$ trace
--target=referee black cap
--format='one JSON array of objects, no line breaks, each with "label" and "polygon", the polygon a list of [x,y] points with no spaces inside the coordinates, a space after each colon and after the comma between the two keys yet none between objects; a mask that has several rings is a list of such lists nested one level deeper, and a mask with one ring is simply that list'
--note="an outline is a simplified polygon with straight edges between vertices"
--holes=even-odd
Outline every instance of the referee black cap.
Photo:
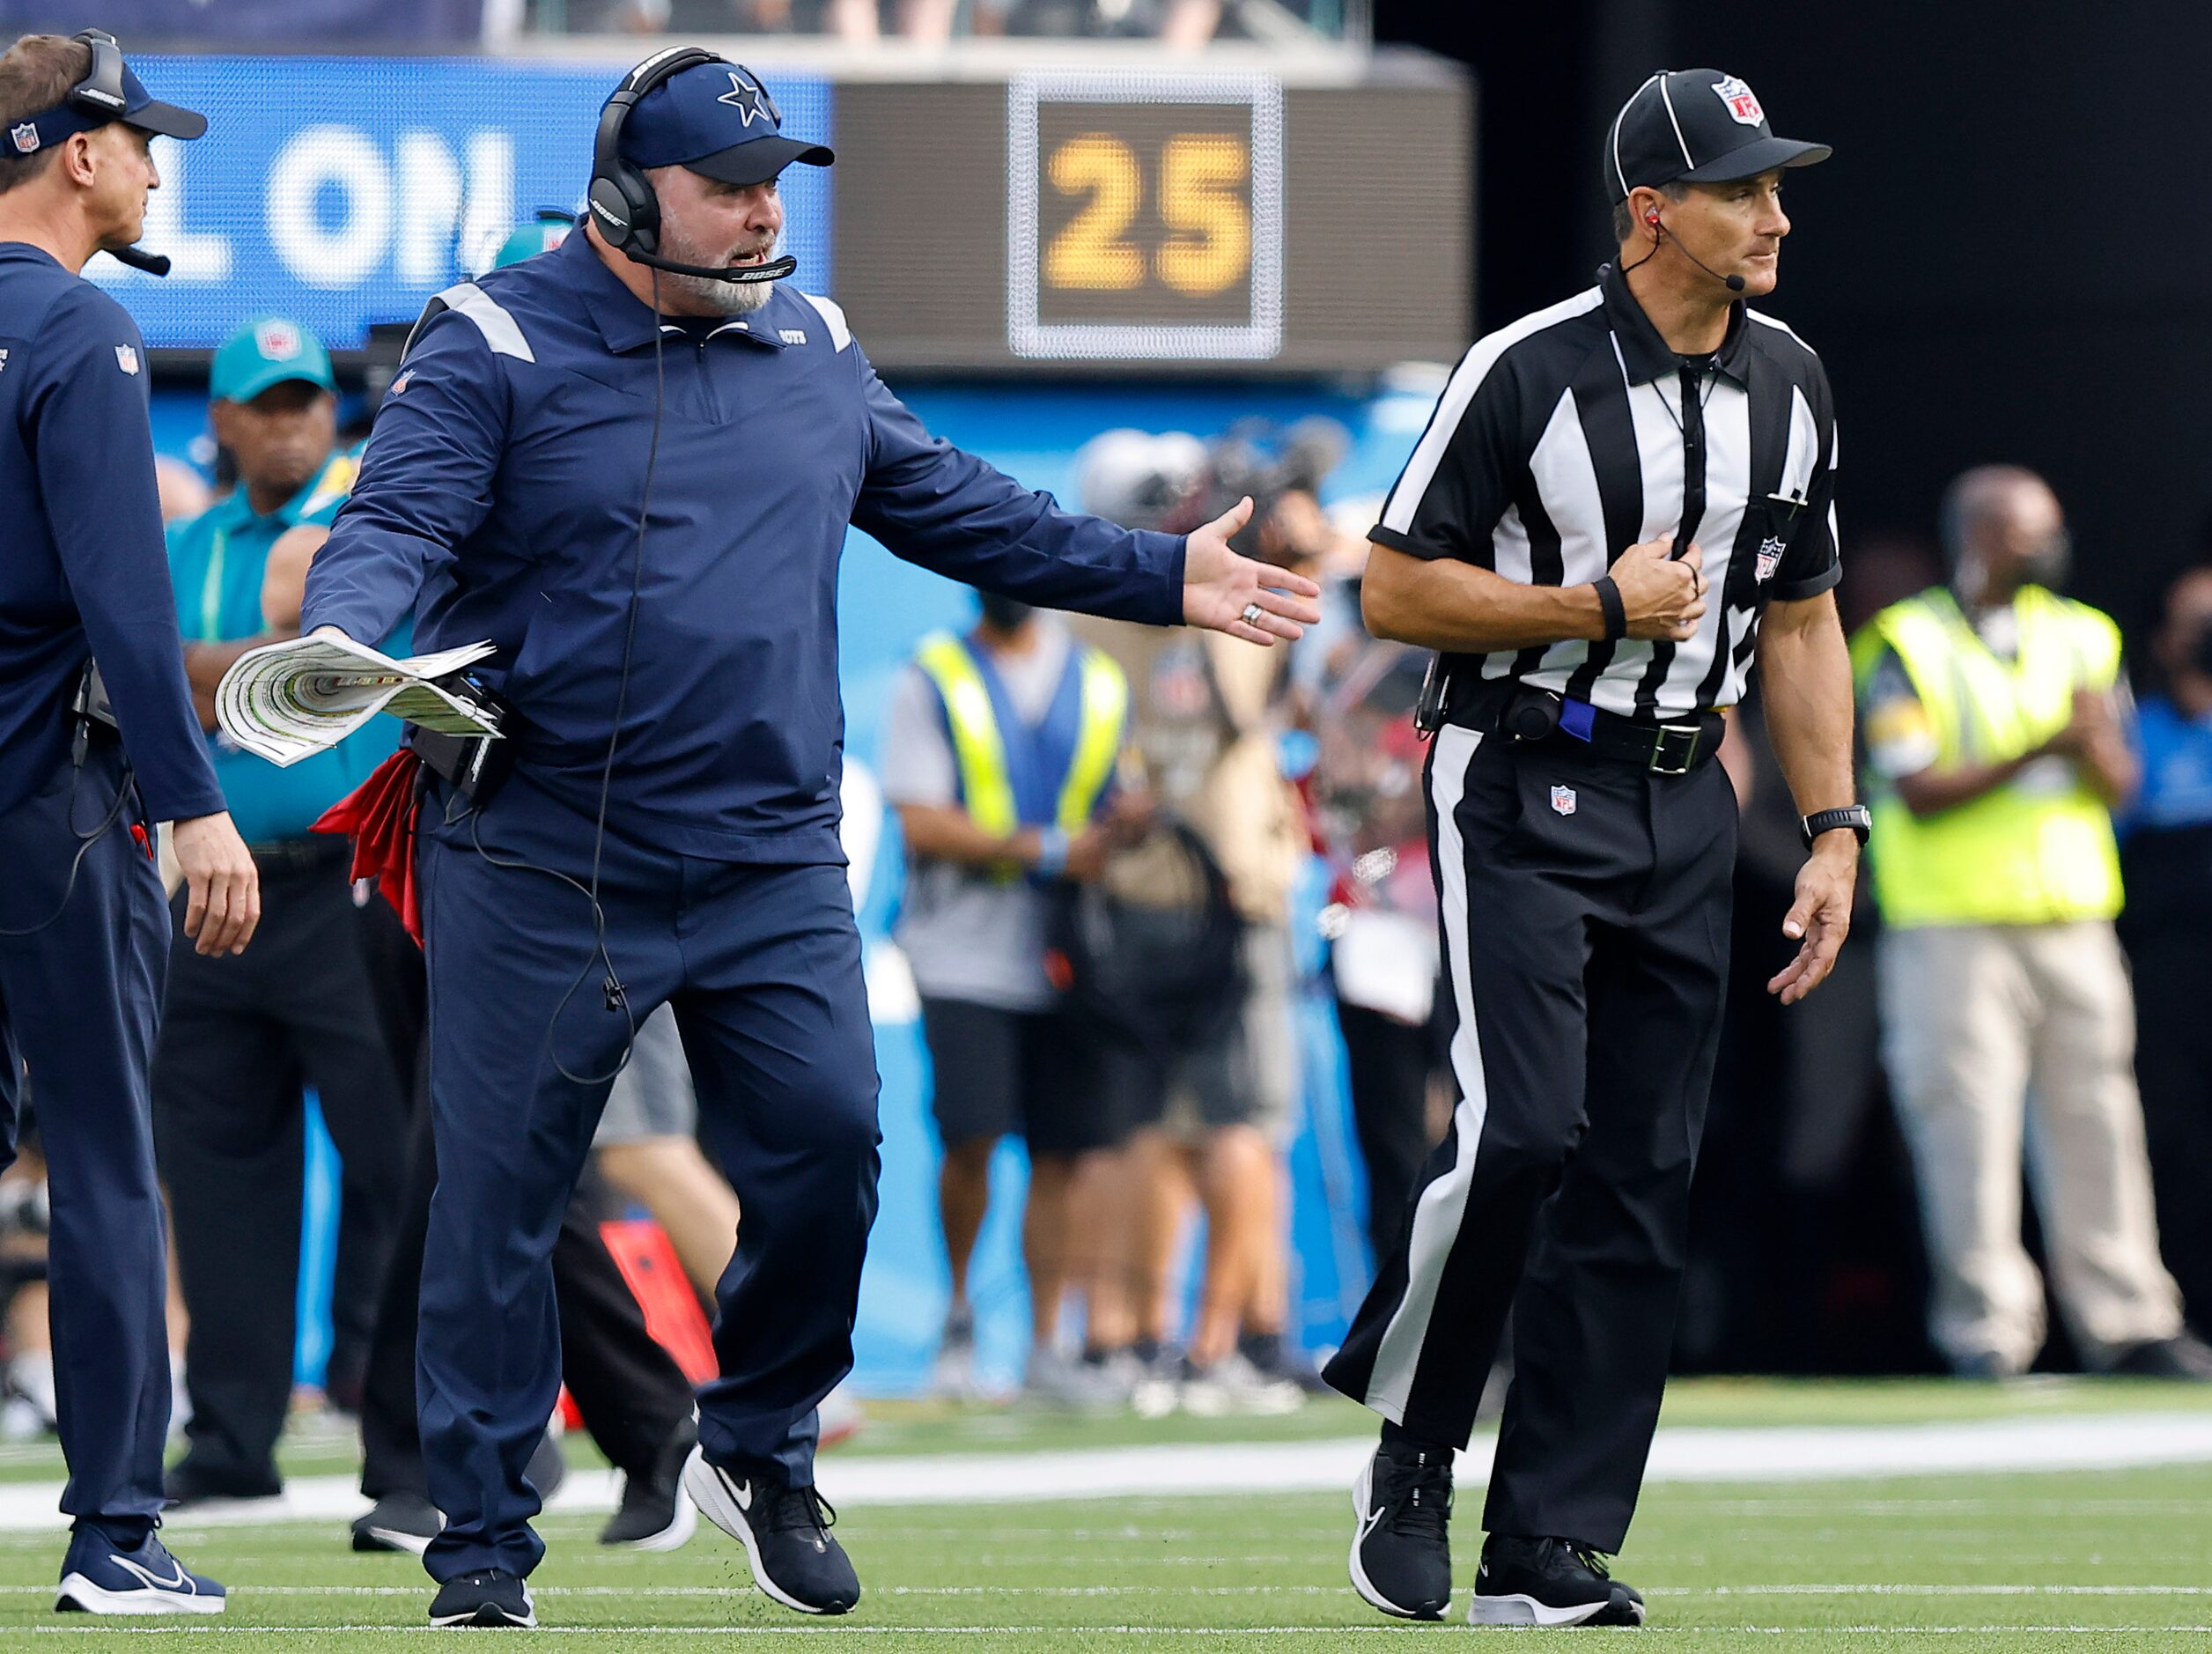
[{"label": "referee black cap", "polygon": [[1610,198],[1618,204],[1639,186],[1662,187],[1675,182],[1715,183],[1753,177],[1776,168],[1810,165],[1829,158],[1829,145],[1775,137],[1756,95],[1744,80],[1715,69],[1657,71],[1642,83],[1622,107],[1607,129],[1603,175]]}]

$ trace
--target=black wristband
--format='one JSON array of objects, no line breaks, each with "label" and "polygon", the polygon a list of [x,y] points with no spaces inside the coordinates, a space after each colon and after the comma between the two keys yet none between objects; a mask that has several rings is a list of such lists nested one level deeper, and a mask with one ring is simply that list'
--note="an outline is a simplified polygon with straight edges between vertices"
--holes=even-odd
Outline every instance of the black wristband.
[{"label": "black wristband", "polygon": [[1605,640],[1616,641],[1627,637],[1627,624],[1624,602],[1617,585],[1610,575],[1603,575],[1593,583],[1604,616]]},{"label": "black wristband", "polygon": [[1822,810],[1801,819],[1801,833],[1804,845],[1810,850],[1818,838],[1825,832],[1842,830],[1850,831],[1862,846],[1869,841],[1872,820],[1869,809],[1862,803]]}]

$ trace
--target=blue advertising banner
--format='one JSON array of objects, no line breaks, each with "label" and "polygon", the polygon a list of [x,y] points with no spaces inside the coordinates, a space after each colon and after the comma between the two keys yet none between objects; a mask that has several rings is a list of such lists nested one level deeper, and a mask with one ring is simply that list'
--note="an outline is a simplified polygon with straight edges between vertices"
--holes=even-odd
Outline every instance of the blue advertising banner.
[{"label": "blue advertising banner", "polygon": [[206,0],[0,0],[0,26],[10,34],[38,31],[68,34],[90,27],[118,33],[127,49],[136,39],[221,44],[330,42],[469,43],[480,39],[483,26],[483,0],[225,0],[214,6]]},{"label": "blue advertising banner", "polygon": [[[148,55],[133,60],[156,96],[207,114],[208,135],[192,144],[155,140],[164,185],[151,198],[143,245],[174,261],[170,277],[151,279],[101,257],[85,270],[132,310],[150,347],[211,349],[245,319],[273,312],[296,318],[335,349],[358,348],[371,322],[413,321],[430,295],[485,268],[511,227],[542,207],[576,208],[588,182],[592,135],[601,103],[620,76],[608,66],[437,58]],[[785,248],[799,259],[798,285],[825,293],[830,277],[830,172],[797,166],[785,176]],[[769,81],[791,132],[833,144],[830,85],[814,77],[778,75]]]}]

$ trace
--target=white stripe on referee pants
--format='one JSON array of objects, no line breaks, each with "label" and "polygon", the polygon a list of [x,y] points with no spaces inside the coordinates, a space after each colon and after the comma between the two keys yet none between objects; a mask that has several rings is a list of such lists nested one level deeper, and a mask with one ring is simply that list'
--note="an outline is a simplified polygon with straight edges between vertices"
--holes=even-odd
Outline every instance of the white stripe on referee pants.
[{"label": "white stripe on referee pants", "polygon": [[1438,732],[1432,771],[1446,974],[1453,994],[1457,1023],[1449,1055],[1463,1097],[1455,1111],[1456,1154],[1451,1169],[1420,1192],[1409,1236],[1407,1288],[1379,1341],[1365,1405],[1401,1425],[1434,1311],[1441,1278],[1464,1217],[1487,1102],[1469,967],[1468,903],[1464,839],[1455,815],[1481,734],[1450,723]]}]

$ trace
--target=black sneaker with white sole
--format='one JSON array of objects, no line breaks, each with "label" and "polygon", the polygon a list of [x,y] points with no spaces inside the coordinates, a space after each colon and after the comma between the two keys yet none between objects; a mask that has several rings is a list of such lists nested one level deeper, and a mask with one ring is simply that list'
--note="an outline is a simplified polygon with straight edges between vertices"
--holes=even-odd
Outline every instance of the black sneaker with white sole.
[{"label": "black sneaker with white sole", "polygon": [[830,1615],[848,1613],[859,1599],[860,1586],[851,1562],[830,1530],[837,1515],[811,1486],[793,1487],[778,1466],[757,1461],[722,1466],[712,1465],[695,1448],[683,1467],[682,1487],[703,1514],[744,1546],[756,1585],[774,1600],[800,1613]]},{"label": "black sneaker with white sole", "polygon": [[1583,1626],[1633,1627],[1645,1623],[1645,1604],[1638,1591],[1610,1576],[1605,1557],[1592,1548],[1567,1540],[1493,1534],[1486,1540],[1469,1616],[1471,1624],[1553,1627]]},{"label": "black sneaker with white sole", "polygon": [[444,1527],[442,1514],[421,1494],[402,1492],[385,1495],[351,1524],[351,1548],[358,1553],[402,1552],[421,1556]]},{"label": "black sneaker with white sole", "polygon": [[1449,1450],[1382,1446],[1361,1470],[1353,1489],[1355,1525],[1349,1561],[1351,1581],[1364,1600],[1387,1614],[1408,1619],[1439,1620],[1448,1607],[1452,1586],[1448,1525],[1453,1494],[1452,1455]]},{"label": "black sneaker with white sole", "polygon": [[532,1628],[537,1626],[530,1593],[525,1580],[501,1569],[465,1573],[443,1584],[430,1610],[430,1624],[434,1628]]},{"label": "black sneaker with white sole", "polygon": [[697,1510],[682,1486],[682,1470],[697,1442],[696,1423],[689,1415],[681,1421],[646,1472],[626,1473],[618,1509],[598,1536],[601,1545],[659,1552],[678,1549],[691,1538],[697,1528]]}]

